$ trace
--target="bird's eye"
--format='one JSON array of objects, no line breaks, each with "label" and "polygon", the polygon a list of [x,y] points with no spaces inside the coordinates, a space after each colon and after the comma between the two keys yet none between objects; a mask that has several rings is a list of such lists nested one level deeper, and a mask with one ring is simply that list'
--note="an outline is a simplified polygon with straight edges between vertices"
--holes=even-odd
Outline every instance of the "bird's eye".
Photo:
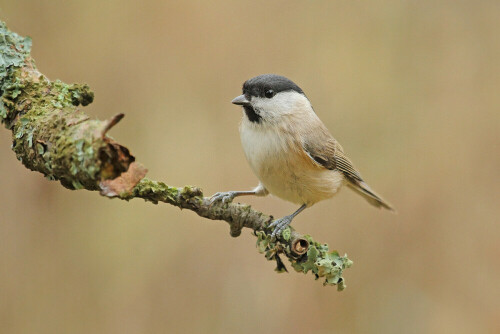
[{"label": "bird's eye", "polygon": [[270,90],[265,91],[265,97],[268,98],[272,98],[275,94],[275,92],[274,91],[270,89]]}]

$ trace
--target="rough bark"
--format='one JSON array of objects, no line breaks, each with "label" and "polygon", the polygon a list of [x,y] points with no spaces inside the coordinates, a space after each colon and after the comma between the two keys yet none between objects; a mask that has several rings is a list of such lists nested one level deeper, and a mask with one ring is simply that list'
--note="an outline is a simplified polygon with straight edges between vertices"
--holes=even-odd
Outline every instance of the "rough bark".
[{"label": "rough bark", "polygon": [[267,259],[276,261],[278,272],[287,271],[279,255],[286,256],[295,270],[302,273],[312,272],[316,279],[323,277],[325,285],[337,285],[338,290],[343,290],[346,285],[341,273],[353,263],[345,256],[341,256],[335,251],[330,251],[328,245],[318,243],[310,235],[302,235],[289,226],[278,239],[271,238],[267,225],[272,221],[272,217],[252,209],[249,205],[233,203],[216,203],[211,205],[199,187],[187,186],[178,188],[145,178],[147,170],[136,162],[128,149],[107,136],[107,131],[122,118],[124,114],[119,114],[107,121],[92,119],[80,110],[79,106],[85,106],[93,101],[93,93],[86,84],[66,84],[60,81],[51,81],[38,71],[30,55],[31,39],[20,36],[8,30],[5,24],[0,21],[0,120],[12,133],[12,148],[18,158],[27,168],[41,173],[51,180],[58,180],[65,187],[73,190],[82,189],[98,191],[104,196],[129,200],[137,197],[153,203],[162,202],[193,211],[202,217],[225,221],[229,224],[231,237],[240,236],[242,228],[252,229],[257,239],[257,248]]}]

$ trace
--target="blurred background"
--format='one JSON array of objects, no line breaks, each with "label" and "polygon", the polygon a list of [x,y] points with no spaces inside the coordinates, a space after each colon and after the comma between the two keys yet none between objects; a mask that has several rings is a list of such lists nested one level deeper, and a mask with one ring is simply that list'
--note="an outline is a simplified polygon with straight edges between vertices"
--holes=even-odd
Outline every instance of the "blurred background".
[{"label": "blurred background", "polygon": [[[207,1],[70,1],[0,0],[0,16],[14,32],[33,37],[32,54],[41,72],[53,79],[89,83],[97,97],[85,112],[102,120],[122,111],[127,117],[110,133],[149,168],[149,177],[175,185],[199,185],[207,196],[217,191],[250,189],[258,183],[245,160],[237,133],[242,111],[231,103],[246,79],[262,73],[278,73],[291,78],[306,92],[318,114],[373,188],[395,205],[398,215],[376,210],[347,188],[333,200],[320,203],[300,215],[293,225],[352,258],[355,265],[344,273],[348,288],[340,293],[303,273],[275,274],[274,265],[257,252],[250,230],[233,240],[226,223],[202,219],[191,212],[135,200],[128,202],[106,199],[87,191],[70,191],[23,167],[10,149],[11,132],[0,128],[0,333],[496,333],[500,332],[499,246],[500,96],[499,2],[492,0],[472,1]],[[296,206],[272,197],[243,199],[259,210],[279,217],[296,210]]]}]

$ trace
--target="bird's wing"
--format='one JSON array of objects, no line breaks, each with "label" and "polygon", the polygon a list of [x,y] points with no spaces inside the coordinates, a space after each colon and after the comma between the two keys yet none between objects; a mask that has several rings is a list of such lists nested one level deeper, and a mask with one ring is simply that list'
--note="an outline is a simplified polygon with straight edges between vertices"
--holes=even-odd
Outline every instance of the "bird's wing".
[{"label": "bird's wing", "polygon": [[319,138],[315,138],[320,145],[313,145],[309,142],[305,141],[303,147],[307,154],[318,164],[327,169],[340,171],[350,182],[363,181],[361,176],[352,163],[345,155],[342,147],[331,135],[327,136],[323,135]]},{"label": "bird's wing", "polygon": [[[315,145],[312,145],[310,142],[304,141],[303,148],[309,157],[317,164],[327,169],[341,172],[347,181],[349,186],[368,200],[368,202],[375,206],[393,210],[393,208],[377,194],[365,183],[360,174],[356,169],[348,157],[344,153],[342,146],[328,133],[326,129],[322,129],[314,135]],[[321,145],[316,144],[321,142]]]}]

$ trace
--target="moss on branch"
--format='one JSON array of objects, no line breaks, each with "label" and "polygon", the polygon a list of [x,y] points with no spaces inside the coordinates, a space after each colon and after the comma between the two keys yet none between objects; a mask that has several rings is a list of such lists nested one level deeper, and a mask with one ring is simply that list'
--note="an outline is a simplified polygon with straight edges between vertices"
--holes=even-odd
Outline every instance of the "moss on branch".
[{"label": "moss on branch", "polygon": [[122,119],[123,114],[119,114],[107,121],[92,119],[80,110],[79,106],[85,106],[93,101],[93,93],[86,84],[66,84],[60,81],[51,81],[38,71],[30,54],[31,40],[9,31],[4,23],[0,21],[0,120],[12,133],[12,148],[18,158],[27,168],[41,173],[51,180],[59,180],[64,187],[74,190],[78,189],[97,190],[104,196],[129,200],[138,197],[155,204],[162,202],[193,211],[203,218],[226,221],[229,225],[231,237],[240,236],[242,228],[252,229],[257,239],[257,248],[269,260],[276,261],[278,272],[287,271],[280,256],[287,257],[296,271],[305,273],[312,272],[316,279],[324,278],[324,285],[336,285],[339,291],[344,289],[343,271],[353,263],[345,256],[341,256],[335,251],[330,251],[328,245],[319,243],[308,235],[302,235],[289,226],[278,239],[272,239],[267,227],[273,218],[244,204],[218,202],[212,205],[199,188],[190,186],[178,188],[145,178],[147,170],[135,161],[128,149],[107,136],[107,132]]}]

